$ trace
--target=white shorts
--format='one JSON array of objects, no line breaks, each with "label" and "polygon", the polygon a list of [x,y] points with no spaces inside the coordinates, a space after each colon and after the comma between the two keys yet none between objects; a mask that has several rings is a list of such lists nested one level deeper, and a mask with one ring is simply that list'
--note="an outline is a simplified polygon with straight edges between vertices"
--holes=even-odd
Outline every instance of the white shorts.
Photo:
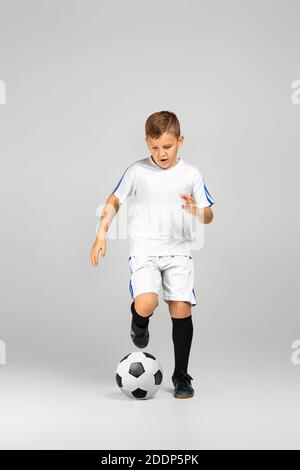
[{"label": "white shorts", "polygon": [[194,307],[197,303],[194,288],[194,269],[192,256],[186,255],[134,255],[129,257],[130,275],[129,289],[132,300],[137,296],[143,293],[152,292],[159,294],[161,286],[163,287],[163,301],[169,300],[188,301]]}]

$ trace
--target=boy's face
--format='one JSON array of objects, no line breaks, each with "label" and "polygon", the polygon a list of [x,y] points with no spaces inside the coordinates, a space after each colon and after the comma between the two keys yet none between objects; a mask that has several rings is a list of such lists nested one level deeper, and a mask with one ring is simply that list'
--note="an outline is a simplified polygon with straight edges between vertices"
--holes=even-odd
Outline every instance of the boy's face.
[{"label": "boy's face", "polygon": [[173,134],[169,133],[163,133],[159,138],[155,139],[148,136],[145,140],[153,158],[153,159],[157,165],[164,169],[168,169],[172,167],[177,164],[177,155],[178,149],[182,146],[184,138],[185,137],[181,136],[177,139]]}]

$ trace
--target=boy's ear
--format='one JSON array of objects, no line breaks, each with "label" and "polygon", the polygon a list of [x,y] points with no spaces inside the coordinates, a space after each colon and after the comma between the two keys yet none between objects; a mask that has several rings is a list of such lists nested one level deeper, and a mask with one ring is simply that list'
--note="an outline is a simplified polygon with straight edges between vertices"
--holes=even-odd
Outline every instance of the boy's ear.
[{"label": "boy's ear", "polygon": [[179,147],[181,147],[183,144],[184,140],[184,136],[180,135],[177,140],[178,146]]}]

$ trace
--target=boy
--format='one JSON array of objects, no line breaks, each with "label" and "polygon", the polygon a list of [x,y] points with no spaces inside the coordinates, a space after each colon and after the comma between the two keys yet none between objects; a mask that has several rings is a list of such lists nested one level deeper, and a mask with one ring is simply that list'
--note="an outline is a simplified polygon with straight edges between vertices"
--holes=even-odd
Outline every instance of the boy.
[{"label": "boy", "polygon": [[[194,217],[202,223],[209,224],[213,219],[212,206],[214,202],[206,187],[202,176],[198,169],[177,156],[178,150],[182,145],[184,139],[180,132],[180,125],[176,115],[166,110],[149,115],[145,125],[146,141],[151,156],[132,163],[125,171],[108,199],[104,209],[96,239],[91,252],[91,264],[97,266],[99,250],[104,257],[106,250],[105,236],[110,224],[125,199],[134,193],[137,202],[133,212],[133,219],[128,230],[130,243],[129,250],[130,281],[129,288],[132,300],[131,309],[131,337],[135,345],[140,348],[145,348],[149,341],[149,333],[148,329],[149,319],[158,305],[158,296],[161,282],[163,287],[163,300],[167,302],[173,325],[172,336],[174,347],[175,365],[172,377],[175,398],[189,398],[195,394],[191,384],[192,377],[188,373],[188,363],[193,333],[191,307],[196,305],[193,260],[191,254],[191,243],[190,222]],[[175,233],[175,237],[171,236],[170,229]]]}]

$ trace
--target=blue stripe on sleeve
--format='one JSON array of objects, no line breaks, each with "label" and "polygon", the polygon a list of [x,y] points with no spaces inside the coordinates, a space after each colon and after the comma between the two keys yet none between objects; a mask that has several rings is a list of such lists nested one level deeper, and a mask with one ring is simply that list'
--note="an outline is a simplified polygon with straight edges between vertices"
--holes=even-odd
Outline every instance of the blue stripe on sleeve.
[{"label": "blue stripe on sleeve", "polygon": [[124,172],[120,180],[115,188],[112,192],[114,193],[118,188],[123,179],[124,176],[129,167],[124,171]]},{"label": "blue stripe on sleeve", "polygon": [[204,184],[205,193],[209,203],[212,204],[214,204],[214,201],[207,189],[205,185]]}]

